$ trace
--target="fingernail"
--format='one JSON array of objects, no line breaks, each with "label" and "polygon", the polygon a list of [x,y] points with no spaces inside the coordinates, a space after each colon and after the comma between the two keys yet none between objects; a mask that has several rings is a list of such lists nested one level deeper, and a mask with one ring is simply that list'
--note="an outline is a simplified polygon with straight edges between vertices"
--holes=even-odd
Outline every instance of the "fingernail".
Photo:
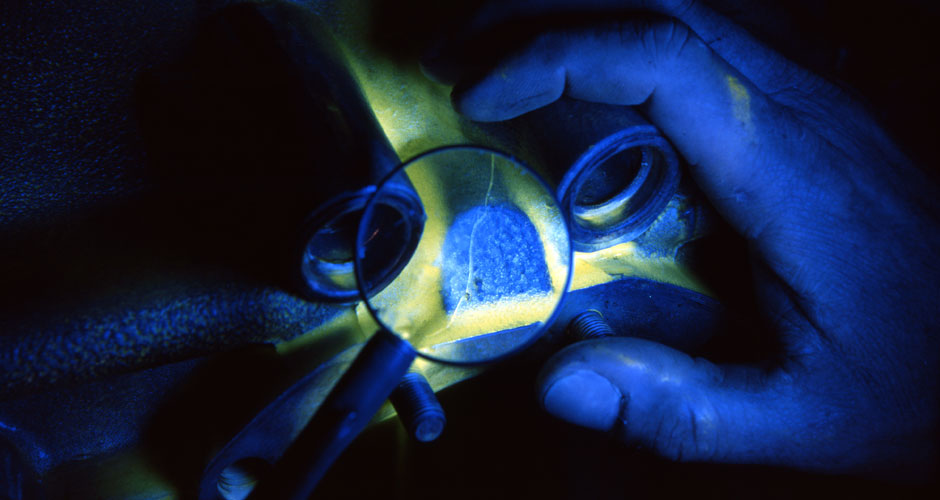
[{"label": "fingernail", "polygon": [[619,415],[622,396],[621,392],[605,378],[592,371],[580,370],[560,378],[550,385],[543,394],[543,405],[546,410],[557,417],[580,426],[601,430],[610,430]]}]

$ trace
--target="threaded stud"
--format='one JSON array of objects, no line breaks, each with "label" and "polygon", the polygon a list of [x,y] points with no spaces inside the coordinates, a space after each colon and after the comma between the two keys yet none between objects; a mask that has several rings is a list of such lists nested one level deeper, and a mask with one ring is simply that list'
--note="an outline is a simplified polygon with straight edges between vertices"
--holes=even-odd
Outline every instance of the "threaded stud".
[{"label": "threaded stud", "polygon": [[403,378],[389,398],[391,402],[410,435],[420,442],[429,442],[438,438],[444,429],[446,422],[445,414],[433,390],[424,376],[416,372],[409,372]]},{"label": "threaded stud", "polygon": [[573,318],[569,324],[568,329],[568,333],[574,340],[578,341],[608,337],[615,336],[614,332],[598,310],[586,310]]}]

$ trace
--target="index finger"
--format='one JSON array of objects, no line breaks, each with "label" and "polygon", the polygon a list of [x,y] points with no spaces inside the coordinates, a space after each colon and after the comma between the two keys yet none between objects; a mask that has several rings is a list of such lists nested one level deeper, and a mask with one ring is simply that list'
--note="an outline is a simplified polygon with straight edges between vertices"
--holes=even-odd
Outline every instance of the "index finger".
[{"label": "index finger", "polygon": [[656,13],[674,18],[687,26],[712,50],[763,92],[772,93],[789,86],[806,73],[803,69],[760,42],[734,22],[698,1],[691,0],[501,0],[484,4],[469,21],[453,34],[449,40],[443,41],[425,57],[424,66],[429,75],[445,81],[454,79],[452,73],[461,71],[453,60],[462,45],[469,44],[495,26],[511,23],[521,24],[533,18],[548,16],[569,16],[574,13],[616,16],[640,12]]},{"label": "index finger", "polygon": [[830,232],[819,230],[819,224],[845,217],[851,202],[850,186],[842,171],[828,167],[838,159],[825,157],[824,139],[793,118],[792,111],[777,104],[681,23],[661,19],[657,21],[618,23],[587,30],[544,34],[521,51],[508,57],[482,79],[457,86],[453,95],[456,108],[472,119],[487,121],[508,119],[550,103],[563,94],[578,99],[624,105],[642,105],[651,121],[662,129],[690,164],[693,175],[721,214],[741,233],[755,243],[757,249],[798,292],[812,297],[823,274],[829,273],[837,283],[839,267],[826,264],[833,259],[818,254],[834,247]]}]

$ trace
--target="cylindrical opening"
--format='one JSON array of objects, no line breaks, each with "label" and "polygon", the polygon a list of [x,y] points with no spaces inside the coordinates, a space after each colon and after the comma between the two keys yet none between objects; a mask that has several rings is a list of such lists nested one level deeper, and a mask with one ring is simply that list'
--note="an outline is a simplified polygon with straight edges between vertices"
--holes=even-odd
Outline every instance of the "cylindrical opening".
[{"label": "cylindrical opening", "polygon": [[678,168],[676,156],[661,137],[643,132],[626,131],[605,139],[578,159],[562,182],[560,195],[571,216],[572,238],[575,250],[589,252],[598,250],[635,239],[650,227],[675,193],[678,183]]},{"label": "cylindrical opening", "polygon": [[271,464],[262,458],[248,457],[239,460],[224,468],[218,476],[217,485],[219,494],[226,500],[241,500],[246,499],[255,486],[272,468]]},{"label": "cylindrical opening", "polygon": [[576,209],[587,210],[600,207],[630,196],[636,189],[649,170],[649,149],[644,147],[633,147],[616,153],[609,159],[597,165],[587,174],[587,178],[574,197]]},{"label": "cylindrical opening", "polygon": [[380,289],[405,265],[410,254],[416,247],[421,228],[402,209],[398,204],[378,199],[370,220],[371,226],[367,243],[375,251],[378,258],[372,258],[365,262],[366,266],[363,271],[367,275],[376,277],[375,286]]},{"label": "cylindrical opening", "polygon": [[327,222],[312,234],[304,250],[302,266],[305,277],[308,281],[315,281],[323,288],[333,287],[338,290],[355,289],[355,280],[352,267],[353,257],[351,248],[361,211],[353,210],[341,214]]},{"label": "cylindrical opening", "polygon": [[[302,286],[307,295],[314,300],[345,301],[355,301],[358,297],[354,265],[354,255],[357,230],[364,208],[372,188],[335,199],[319,210],[310,218],[304,236],[301,266],[303,281]],[[390,279],[407,261],[407,257],[417,244],[423,223],[420,201],[412,190],[403,187],[385,195],[375,205],[373,243],[383,249],[382,259],[374,259],[372,275]]]},{"label": "cylindrical opening", "polygon": [[645,195],[644,187],[649,188],[649,179],[655,153],[648,147],[635,147],[622,150],[588,168],[584,173],[584,181],[580,183],[573,195],[572,215],[577,223],[585,227],[601,229],[613,227],[627,219],[633,214]]}]

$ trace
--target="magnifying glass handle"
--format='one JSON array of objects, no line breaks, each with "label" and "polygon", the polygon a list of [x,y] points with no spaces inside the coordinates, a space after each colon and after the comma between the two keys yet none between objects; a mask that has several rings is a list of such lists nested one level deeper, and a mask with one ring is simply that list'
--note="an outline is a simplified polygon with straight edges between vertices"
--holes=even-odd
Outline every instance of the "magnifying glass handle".
[{"label": "magnifying glass handle", "polygon": [[275,465],[270,474],[263,478],[250,494],[249,500],[276,498],[306,500],[334,461],[365,427],[407,372],[416,356],[415,352],[409,344],[383,328],[368,341],[309,422]]}]

